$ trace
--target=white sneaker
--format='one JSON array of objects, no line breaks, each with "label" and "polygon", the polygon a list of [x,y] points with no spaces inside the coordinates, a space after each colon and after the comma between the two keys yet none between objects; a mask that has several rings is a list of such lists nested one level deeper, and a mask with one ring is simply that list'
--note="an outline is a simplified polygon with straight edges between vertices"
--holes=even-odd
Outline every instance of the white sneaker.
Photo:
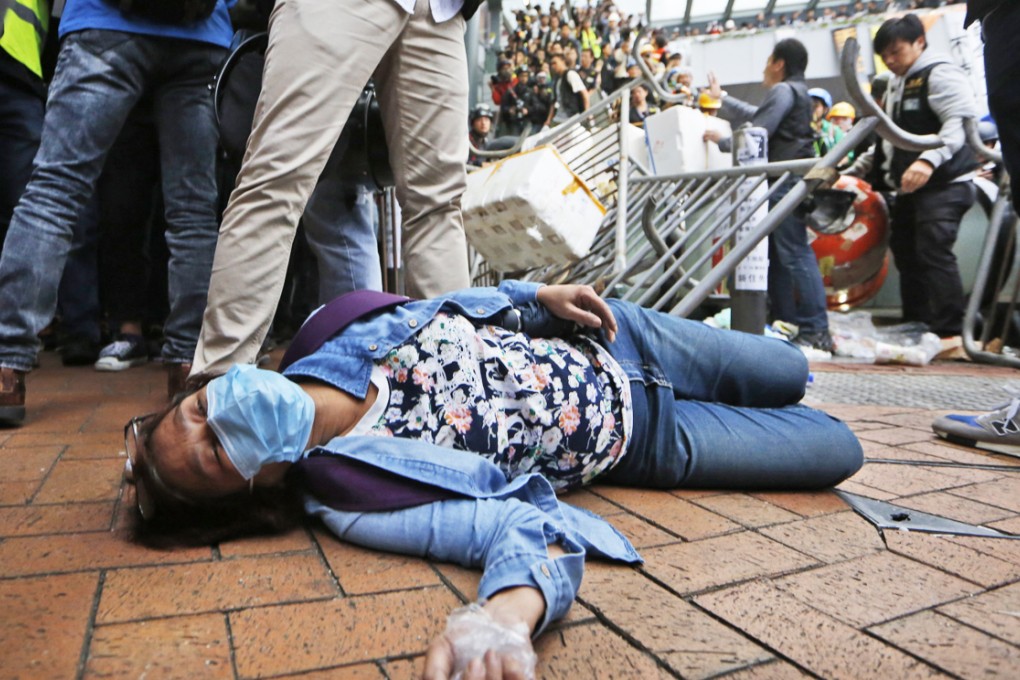
[{"label": "white sneaker", "polygon": [[115,340],[100,351],[99,357],[93,366],[97,371],[115,372],[125,370],[133,366],[142,365],[148,361],[148,352],[146,342],[143,336],[132,334],[119,334]]}]

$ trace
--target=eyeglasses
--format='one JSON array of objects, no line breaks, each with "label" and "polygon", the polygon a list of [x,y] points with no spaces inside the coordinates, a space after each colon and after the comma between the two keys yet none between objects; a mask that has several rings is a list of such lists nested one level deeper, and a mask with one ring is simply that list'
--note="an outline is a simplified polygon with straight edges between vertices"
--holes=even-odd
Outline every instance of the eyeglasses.
[{"label": "eyeglasses", "polygon": [[128,481],[134,483],[138,509],[144,520],[151,520],[155,513],[155,503],[146,483],[142,477],[135,474],[135,470],[143,456],[144,445],[141,436],[141,430],[145,423],[154,417],[155,412],[134,417],[125,425],[124,432],[125,450],[127,457],[125,468],[125,474]]}]

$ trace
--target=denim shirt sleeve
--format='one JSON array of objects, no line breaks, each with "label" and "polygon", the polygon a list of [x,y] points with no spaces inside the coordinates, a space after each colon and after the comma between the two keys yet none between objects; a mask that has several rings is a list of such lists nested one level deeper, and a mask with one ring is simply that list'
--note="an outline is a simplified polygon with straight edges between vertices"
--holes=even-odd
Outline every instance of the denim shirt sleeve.
[{"label": "denim shirt sleeve", "polygon": [[[481,567],[484,571],[478,590],[478,599],[486,599],[507,588],[521,586],[533,587],[540,591],[546,603],[545,613],[532,635],[538,636],[553,622],[566,614],[575,598],[583,576],[585,552],[554,519],[536,507],[514,498],[497,499],[490,498],[440,501],[397,511],[360,513],[339,511],[328,507],[313,499],[306,500],[306,511],[319,518],[338,538],[365,547],[456,563],[466,567]],[[566,554],[555,558],[548,556],[547,545],[558,543]]]}]

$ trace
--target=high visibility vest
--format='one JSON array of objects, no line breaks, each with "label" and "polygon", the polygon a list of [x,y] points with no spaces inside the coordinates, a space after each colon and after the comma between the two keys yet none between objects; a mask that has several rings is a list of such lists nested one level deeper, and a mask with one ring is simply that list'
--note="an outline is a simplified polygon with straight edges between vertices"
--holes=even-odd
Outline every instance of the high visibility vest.
[{"label": "high visibility vest", "polygon": [[47,0],[0,0],[0,12],[4,18],[0,30],[0,47],[42,79],[41,54],[48,30],[49,16]]}]

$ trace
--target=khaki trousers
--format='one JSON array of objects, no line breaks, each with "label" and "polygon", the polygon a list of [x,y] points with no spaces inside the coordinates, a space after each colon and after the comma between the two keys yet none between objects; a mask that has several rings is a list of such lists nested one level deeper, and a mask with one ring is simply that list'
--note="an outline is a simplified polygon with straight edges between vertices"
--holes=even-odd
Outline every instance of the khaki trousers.
[{"label": "khaki trousers", "polygon": [[402,246],[408,296],[429,297],[470,285],[466,245],[460,207],[467,155],[467,72],[463,17],[438,24],[432,18],[428,2],[420,1],[411,16],[390,0],[278,0],[271,18],[263,84],[243,164],[223,218],[214,260],[208,300],[192,372],[223,373],[234,363],[253,363],[268,330],[281,293],[296,227],[318,178],[365,83],[374,75],[399,200],[403,213]]}]

